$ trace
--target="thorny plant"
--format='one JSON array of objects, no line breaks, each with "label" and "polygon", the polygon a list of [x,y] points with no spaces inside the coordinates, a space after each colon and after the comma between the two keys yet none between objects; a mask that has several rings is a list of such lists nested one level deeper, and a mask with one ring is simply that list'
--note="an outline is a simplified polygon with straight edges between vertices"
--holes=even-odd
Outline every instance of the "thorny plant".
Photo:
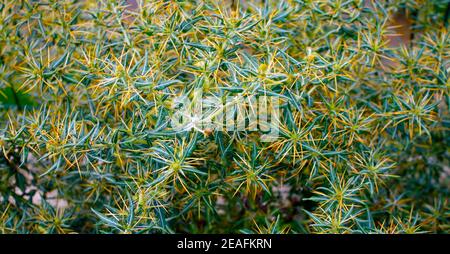
[{"label": "thorny plant", "polygon": [[[0,233],[66,233],[70,232],[131,233],[189,232],[194,233],[244,232],[249,233],[449,233],[449,125],[450,51],[448,21],[450,2],[446,0],[346,1],[304,1],[300,0],[262,1],[162,0],[127,2],[66,0],[60,1],[0,0]],[[272,142],[261,142],[261,133],[238,130],[172,130],[168,121],[177,111],[169,101],[184,94],[192,99],[195,89],[201,89],[204,95],[222,99],[228,96],[275,96],[280,98],[279,137]],[[392,19],[400,12],[411,22],[411,37],[395,47],[390,43],[401,31]]]}]

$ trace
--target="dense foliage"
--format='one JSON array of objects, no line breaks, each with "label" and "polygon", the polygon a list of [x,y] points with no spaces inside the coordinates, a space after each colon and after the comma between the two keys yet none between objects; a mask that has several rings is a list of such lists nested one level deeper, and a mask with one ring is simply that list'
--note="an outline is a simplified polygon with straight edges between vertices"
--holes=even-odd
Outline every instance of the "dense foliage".
[{"label": "dense foliage", "polygon": [[[179,232],[202,233],[250,232],[257,233],[440,233],[449,231],[449,167],[450,51],[448,24],[449,1],[403,0],[386,1],[340,0],[215,1],[211,0],[147,1],[62,1],[0,0],[0,233],[166,233]],[[207,95],[224,98],[233,94],[278,96],[281,102],[280,136],[271,142],[263,142],[259,131],[186,128],[182,130],[173,130],[168,119],[177,112],[170,100],[181,95],[191,96],[198,87]],[[391,43],[401,30],[392,20],[400,13],[411,21],[411,37],[397,45]]]}]

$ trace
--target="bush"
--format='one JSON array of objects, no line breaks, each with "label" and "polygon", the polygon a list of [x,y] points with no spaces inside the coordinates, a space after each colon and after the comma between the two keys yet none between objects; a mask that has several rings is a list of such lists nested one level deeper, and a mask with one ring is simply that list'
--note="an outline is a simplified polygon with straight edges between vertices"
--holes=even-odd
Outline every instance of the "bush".
[{"label": "bush", "polygon": [[[2,0],[0,4],[0,149],[0,228],[2,233],[169,233],[178,232],[201,233],[449,233],[449,126],[450,50],[448,24],[448,1],[399,0],[395,1],[199,1],[133,1],[117,4],[112,1],[16,1]],[[208,128],[197,123],[212,115],[202,111],[200,115],[184,114],[180,128],[170,124],[174,117],[198,106],[196,90],[202,92],[201,98],[213,98],[227,106],[226,121],[236,120],[252,110],[249,98],[276,98],[279,116],[270,116],[269,126],[255,125],[264,115],[259,111],[255,119],[244,118],[241,128]],[[394,18],[401,14],[410,22],[410,31],[401,38]],[[265,141],[266,130],[277,127],[278,137]],[[179,104],[175,98],[188,98],[188,104]]]}]

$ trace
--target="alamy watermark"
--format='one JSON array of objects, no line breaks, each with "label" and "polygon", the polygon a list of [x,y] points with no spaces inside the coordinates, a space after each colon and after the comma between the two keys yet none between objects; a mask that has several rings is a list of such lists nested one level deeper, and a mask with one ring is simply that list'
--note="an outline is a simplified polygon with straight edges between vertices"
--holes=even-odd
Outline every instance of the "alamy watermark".
[{"label": "alamy watermark", "polygon": [[261,133],[261,141],[266,142],[272,141],[278,137],[279,133],[279,117],[280,115],[279,98],[275,96],[259,96],[239,94],[231,96],[219,97],[210,95],[204,97],[202,89],[197,89],[189,96],[181,96],[175,99],[172,104],[175,112],[171,117],[171,122],[172,128],[176,131],[186,131],[194,129],[201,132],[214,131],[226,131],[231,132],[238,131],[257,132]]}]

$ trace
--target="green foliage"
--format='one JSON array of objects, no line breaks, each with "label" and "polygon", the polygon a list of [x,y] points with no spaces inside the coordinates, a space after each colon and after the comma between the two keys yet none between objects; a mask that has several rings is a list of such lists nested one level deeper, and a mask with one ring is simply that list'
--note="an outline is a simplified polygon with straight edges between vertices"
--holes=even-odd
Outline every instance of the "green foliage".
[{"label": "green foliage", "polygon": [[[140,1],[133,8],[124,1],[60,1],[0,0],[0,233],[230,233],[449,233],[449,179],[450,39],[446,16],[447,0],[349,1],[303,1],[299,0],[265,1],[162,0]],[[223,99],[230,95],[273,95],[281,99],[280,136],[272,142],[263,142],[259,132],[232,130],[172,130],[168,119],[177,112],[169,100],[184,95],[194,97],[195,88],[201,88],[205,95]],[[412,20],[412,37],[400,46],[390,45],[397,31],[392,18],[400,11]]]}]

